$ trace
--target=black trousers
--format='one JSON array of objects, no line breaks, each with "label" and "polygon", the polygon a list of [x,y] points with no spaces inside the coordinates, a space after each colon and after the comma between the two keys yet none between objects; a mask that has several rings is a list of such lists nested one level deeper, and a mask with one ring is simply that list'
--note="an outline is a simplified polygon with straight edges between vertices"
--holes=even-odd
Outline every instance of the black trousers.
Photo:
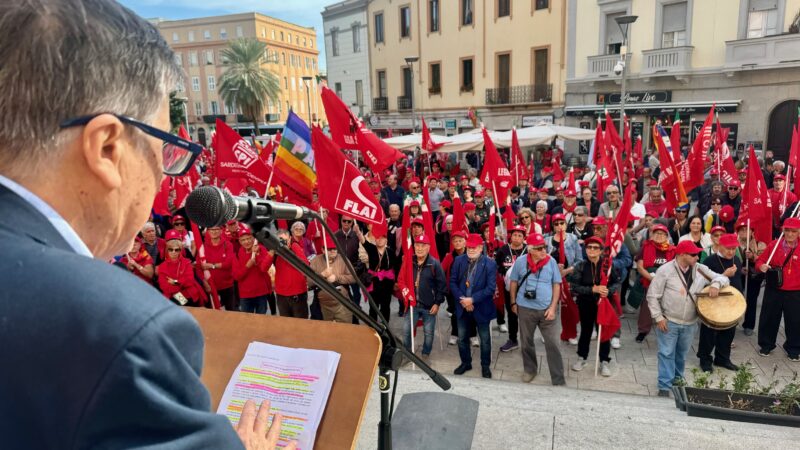
[{"label": "black trousers", "polygon": [[229,288],[223,289],[217,291],[220,301],[221,305],[228,311],[239,311],[239,300],[236,294],[236,290],[233,285]]},{"label": "black trousers", "polygon": [[783,319],[786,338],[783,347],[790,356],[800,355],[800,291],[790,291],[773,289],[766,287],[760,314],[758,332],[758,343],[763,351],[772,351],[776,346],[776,341],[782,317]]},{"label": "black trousers", "polygon": [[[579,315],[581,327],[578,343],[577,354],[584,359],[588,359],[590,343],[592,334],[595,329],[598,308],[596,299],[577,299],[577,304],[579,311]],[[599,349],[600,353],[599,357],[601,361],[610,361],[610,340],[605,342],[600,342],[600,337],[598,334]]]},{"label": "black trousers", "polygon": [[[747,287],[746,298],[746,310],[743,322],[742,327],[746,329],[755,329],[756,321],[758,297],[764,280],[764,275],[761,274],[756,276],[749,278]],[[752,265],[750,270],[753,270]]]},{"label": "black trousers", "polygon": [[[373,289],[371,295],[385,321],[388,323],[390,319],[390,307],[395,281],[387,279],[379,280],[376,278],[373,282]],[[378,311],[370,305],[369,315],[372,319],[377,319]]]},{"label": "black trousers", "polygon": [[514,342],[518,342],[518,335],[519,325],[518,316],[512,311],[511,304],[511,295],[509,291],[505,291],[505,309],[507,314],[508,330],[508,339]]},{"label": "black trousers", "polygon": [[[720,364],[730,362],[731,346],[735,335],[736,327],[732,327],[724,330],[715,330],[707,326],[701,322],[700,326],[699,341],[697,355],[701,363],[715,363]],[[712,359],[712,350],[714,354]]]},{"label": "black trousers", "polygon": [[[450,318],[451,324],[451,336],[458,337],[458,321],[456,311],[456,303],[454,297],[450,293],[446,293],[445,297],[447,304],[447,312],[452,314]],[[473,323],[469,327],[469,332],[468,337],[472,338],[473,337],[477,336],[477,328]]]},{"label": "black trousers", "polygon": [[291,317],[305,319],[309,318],[308,296],[307,291],[301,294],[293,296],[287,296],[277,295],[277,305],[281,317]]}]

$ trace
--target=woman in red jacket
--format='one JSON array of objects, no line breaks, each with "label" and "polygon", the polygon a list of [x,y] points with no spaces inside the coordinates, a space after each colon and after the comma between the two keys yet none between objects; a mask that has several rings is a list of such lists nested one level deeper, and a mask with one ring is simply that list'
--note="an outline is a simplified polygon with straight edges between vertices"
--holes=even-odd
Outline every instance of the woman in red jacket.
[{"label": "woman in red jacket", "polygon": [[142,238],[137,236],[130,251],[120,259],[120,262],[126,266],[131,272],[149,284],[151,284],[154,273],[154,265],[153,260],[147,251],[142,247]]},{"label": "woman in red jacket", "polygon": [[210,271],[211,279],[218,294],[222,305],[229,311],[238,311],[239,307],[238,297],[234,289],[233,264],[236,257],[232,243],[223,238],[223,233],[220,226],[207,228],[204,240],[205,261],[201,269]]},{"label": "woman in red jacket", "polygon": [[646,290],[653,278],[656,270],[661,266],[675,258],[675,249],[668,241],[668,228],[660,223],[652,226],[650,233],[650,239],[643,242],[641,249],[635,260],[638,272],[640,276],[639,282],[644,289],[645,293],[645,298],[640,305],[640,311],[638,319],[638,334],[635,341],[641,343],[651,330],[653,322],[646,298]]},{"label": "woman in red jacket", "polygon": [[[291,317],[308,319],[309,315],[307,281],[305,275],[290,265],[284,258],[275,257],[275,292],[277,299],[279,314],[284,317]],[[291,235],[286,229],[278,230],[278,236],[292,251],[295,255],[307,265],[309,263],[300,245],[291,240]]]},{"label": "woman in red jacket", "polygon": [[266,314],[268,299],[272,294],[272,286],[268,271],[274,261],[271,254],[260,244],[255,241],[252,230],[249,226],[241,224],[238,234],[241,247],[233,265],[233,276],[237,280],[240,300],[239,311],[260,314]]},{"label": "woman in red jacket", "polygon": [[184,248],[182,235],[174,230],[169,230],[166,234],[166,260],[157,267],[158,282],[160,290],[167,298],[185,306],[203,306],[207,299],[205,292],[195,278],[192,262],[181,254]]}]

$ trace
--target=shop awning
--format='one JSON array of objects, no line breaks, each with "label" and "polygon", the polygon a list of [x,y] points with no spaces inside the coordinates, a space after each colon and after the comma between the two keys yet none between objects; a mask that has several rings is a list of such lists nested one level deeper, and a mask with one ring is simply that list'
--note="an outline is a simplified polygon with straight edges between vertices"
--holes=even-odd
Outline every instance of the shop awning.
[{"label": "shop awning", "polygon": [[[735,113],[742,100],[724,100],[722,101],[672,102],[666,103],[638,103],[625,106],[625,110],[628,115],[674,115],[676,112],[682,115],[699,114],[708,113],[712,105],[716,105],[714,110],[720,113]],[[619,105],[603,105],[593,104],[591,105],[584,105],[566,106],[565,111],[567,116],[592,116],[602,114],[607,106],[612,115],[618,115],[619,111]]]}]

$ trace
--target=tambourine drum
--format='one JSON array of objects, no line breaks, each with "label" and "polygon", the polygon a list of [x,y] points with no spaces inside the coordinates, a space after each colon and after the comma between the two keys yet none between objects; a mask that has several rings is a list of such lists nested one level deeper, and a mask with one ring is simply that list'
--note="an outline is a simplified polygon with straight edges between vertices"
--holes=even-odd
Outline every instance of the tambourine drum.
[{"label": "tambourine drum", "polygon": [[715,298],[711,298],[708,293],[710,286],[706,286],[701,293],[697,295],[697,313],[703,323],[710,328],[717,330],[724,330],[738,325],[744,314],[746,309],[746,301],[743,295],[736,288],[729,286],[720,290],[719,296]]}]

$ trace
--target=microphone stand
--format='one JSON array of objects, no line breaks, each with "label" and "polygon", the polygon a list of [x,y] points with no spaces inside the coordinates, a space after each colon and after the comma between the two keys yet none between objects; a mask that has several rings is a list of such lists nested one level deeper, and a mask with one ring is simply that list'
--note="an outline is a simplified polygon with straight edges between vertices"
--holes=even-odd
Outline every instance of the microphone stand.
[{"label": "microphone stand", "polygon": [[[381,403],[381,417],[378,426],[378,448],[382,450],[392,449],[392,439],[391,420],[393,411],[394,391],[390,402],[389,392],[391,387],[388,371],[395,371],[395,383],[394,387],[396,391],[397,372],[402,362],[402,357],[405,356],[430,377],[432,381],[445,391],[450,389],[451,385],[447,379],[403,346],[398,344],[398,339],[390,330],[383,316],[379,313],[380,323],[374,320],[357,305],[339,292],[336,288],[304,262],[288,247],[279,241],[277,234],[263,223],[253,223],[254,235],[258,242],[284,259],[293,267],[309,278],[321,289],[333,297],[356,317],[377,332],[382,342],[382,351],[379,361],[379,384]],[[360,280],[356,277],[357,282],[371,305],[375,307],[374,301],[367,292]],[[315,213],[311,212],[314,217],[333,235],[325,220]],[[355,276],[355,271],[349,259],[342,255],[350,272]]]}]

